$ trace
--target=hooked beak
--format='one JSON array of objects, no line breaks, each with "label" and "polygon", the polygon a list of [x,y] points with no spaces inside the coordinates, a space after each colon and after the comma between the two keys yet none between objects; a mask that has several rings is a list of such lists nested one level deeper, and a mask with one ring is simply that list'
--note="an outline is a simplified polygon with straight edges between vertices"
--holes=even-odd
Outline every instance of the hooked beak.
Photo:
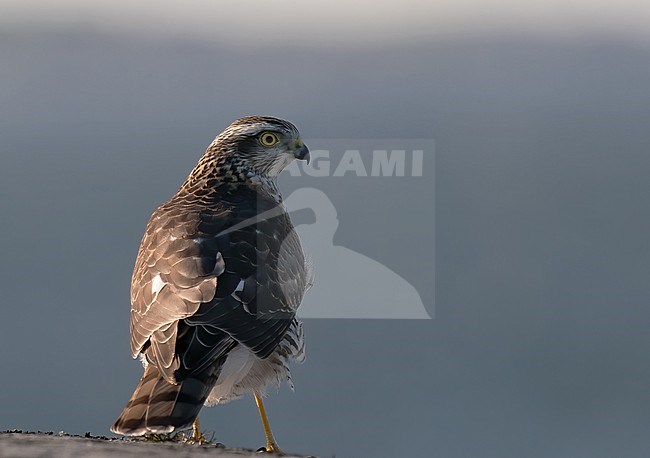
[{"label": "hooked beak", "polygon": [[305,160],[309,164],[310,159],[309,150],[307,146],[300,140],[299,139],[296,143],[296,147],[293,151],[294,157],[301,160]]}]

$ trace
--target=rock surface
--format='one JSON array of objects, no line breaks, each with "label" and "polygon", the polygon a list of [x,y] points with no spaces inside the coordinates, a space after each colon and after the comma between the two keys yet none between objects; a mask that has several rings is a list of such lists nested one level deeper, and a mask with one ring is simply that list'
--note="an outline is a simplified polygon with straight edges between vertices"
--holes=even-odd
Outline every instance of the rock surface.
[{"label": "rock surface", "polygon": [[[148,457],[175,458],[213,457],[228,458],[279,456],[242,449],[227,449],[220,445],[212,443],[201,445],[171,441],[157,442],[93,436],[88,433],[84,436],[76,436],[63,433],[41,432],[25,432],[17,430],[0,432],[0,457],[24,458],[75,457],[102,458],[109,457],[133,457],[144,458]],[[283,455],[298,458],[298,455]]]}]

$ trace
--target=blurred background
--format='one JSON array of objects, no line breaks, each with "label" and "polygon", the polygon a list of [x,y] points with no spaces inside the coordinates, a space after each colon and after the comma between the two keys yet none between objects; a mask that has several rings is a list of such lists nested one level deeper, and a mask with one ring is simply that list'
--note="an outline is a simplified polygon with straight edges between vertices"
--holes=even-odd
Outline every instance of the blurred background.
[{"label": "blurred background", "polygon": [[[176,190],[212,138],[238,116],[270,113],[295,122],[305,138],[435,139],[435,168],[429,155],[424,180],[349,180],[282,176],[283,190],[312,185],[325,191],[338,210],[339,228],[333,241],[383,263],[416,287],[432,320],[306,320],[307,362],[294,368],[295,394],[285,387],[270,397],[267,407],[277,439],[286,451],[341,457],[506,457],[642,457],[650,448],[649,283],[650,179],[650,3],[638,1],[477,1],[328,2],[320,5],[289,0],[232,3],[202,0],[167,2],[2,0],[0,14],[0,428],[106,434],[139,379],[142,367],[128,356],[129,275],[149,215]],[[253,400],[246,399],[203,411],[202,426],[227,445],[258,448],[264,441]]]}]

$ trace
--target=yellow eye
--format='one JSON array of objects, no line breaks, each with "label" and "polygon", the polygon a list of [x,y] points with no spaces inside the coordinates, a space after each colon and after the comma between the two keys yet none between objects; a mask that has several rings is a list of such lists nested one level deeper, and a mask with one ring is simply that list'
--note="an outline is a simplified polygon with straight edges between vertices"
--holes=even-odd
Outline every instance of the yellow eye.
[{"label": "yellow eye", "polygon": [[269,147],[275,146],[280,141],[277,135],[271,132],[263,132],[259,137],[259,142],[262,146]]}]

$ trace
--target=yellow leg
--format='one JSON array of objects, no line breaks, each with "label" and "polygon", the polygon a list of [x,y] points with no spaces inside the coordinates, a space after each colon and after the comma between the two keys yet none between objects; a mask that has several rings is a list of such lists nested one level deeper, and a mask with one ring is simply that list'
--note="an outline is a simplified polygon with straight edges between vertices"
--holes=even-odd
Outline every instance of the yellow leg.
[{"label": "yellow leg", "polygon": [[254,397],[259,411],[265,434],[266,438],[266,451],[269,452],[283,454],[283,452],[278,445],[274,437],[268,421],[263,403],[261,397],[256,393],[254,393]]},{"label": "yellow leg", "polygon": [[197,416],[194,421],[192,427],[192,440],[195,442],[200,444],[206,442],[206,440],[200,429],[199,421]]}]

